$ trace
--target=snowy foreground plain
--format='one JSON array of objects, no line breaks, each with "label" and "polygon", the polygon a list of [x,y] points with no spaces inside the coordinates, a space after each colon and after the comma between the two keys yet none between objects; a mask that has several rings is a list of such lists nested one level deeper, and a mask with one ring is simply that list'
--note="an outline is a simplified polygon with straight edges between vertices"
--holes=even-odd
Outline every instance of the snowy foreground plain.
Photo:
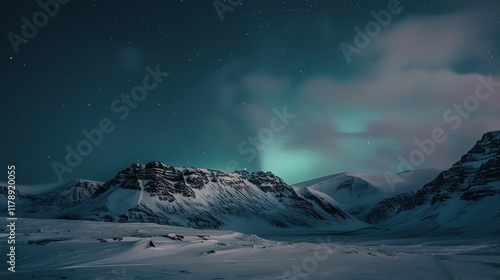
[{"label": "snowy foreground plain", "polygon": [[[379,230],[366,230],[344,234],[322,233],[282,233],[274,235],[256,235],[220,230],[200,230],[153,224],[133,223],[128,224],[82,221],[30,219],[18,219],[16,230],[16,273],[8,272],[5,255],[8,251],[6,229],[0,230],[0,249],[4,257],[0,279],[114,279],[118,280],[137,279],[418,279],[500,279],[500,249],[498,245],[500,238],[463,238],[457,237],[417,239],[391,238],[389,233]],[[155,246],[151,248],[150,239]]]}]

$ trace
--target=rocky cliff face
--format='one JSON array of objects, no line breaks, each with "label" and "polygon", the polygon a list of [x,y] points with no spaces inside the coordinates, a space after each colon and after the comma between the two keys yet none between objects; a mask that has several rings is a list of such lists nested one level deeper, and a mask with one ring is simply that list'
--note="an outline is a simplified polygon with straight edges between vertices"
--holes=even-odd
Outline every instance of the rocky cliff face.
[{"label": "rocky cliff face", "polygon": [[473,211],[481,209],[486,212],[500,212],[500,207],[492,208],[489,198],[498,197],[500,193],[500,130],[484,134],[481,140],[476,143],[471,150],[449,169],[441,173],[432,181],[416,192],[392,197],[381,201],[370,213],[366,218],[366,222],[375,223],[380,223],[409,211],[420,214],[420,219],[435,220],[440,216],[446,222],[445,213],[463,213],[468,210]]},{"label": "rocky cliff face", "polygon": [[261,172],[249,173],[245,171],[226,173],[214,170],[193,168],[177,168],[158,162],[152,162],[147,164],[134,164],[120,172],[110,181],[100,184],[83,180],[79,180],[24,205],[20,209],[20,213],[28,213],[32,217],[83,219],[119,222],[149,222],[199,228],[219,228],[236,224],[254,223],[265,226],[285,228],[294,227],[327,227],[359,223],[349,215],[330,202],[311,193],[304,195],[297,193],[280,178],[269,172]]}]

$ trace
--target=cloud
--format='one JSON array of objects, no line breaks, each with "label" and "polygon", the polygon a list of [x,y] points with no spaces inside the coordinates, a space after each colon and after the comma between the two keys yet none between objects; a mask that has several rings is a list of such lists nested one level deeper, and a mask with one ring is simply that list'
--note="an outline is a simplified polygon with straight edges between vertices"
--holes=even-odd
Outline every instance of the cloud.
[{"label": "cloud", "polygon": [[[469,118],[463,120],[463,124],[455,131],[443,119],[443,114],[457,104],[462,104],[467,97],[473,95],[478,84],[478,73],[457,73],[455,66],[465,60],[474,60],[486,67],[490,60],[481,49],[481,45],[489,42],[492,31],[489,16],[475,12],[457,14],[426,17],[412,17],[394,25],[379,36],[359,55],[357,63],[365,68],[360,73],[347,80],[339,80],[329,75],[321,75],[311,78],[300,85],[297,93],[299,97],[318,111],[330,115],[335,119],[336,111],[340,110],[345,114],[344,108],[351,108],[352,118],[359,118],[360,114],[365,115],[366,130],[358,133],[331,132],[329,126],[315,127],[327,131],[321,135],[329,138],[323,142],[338,142],[338,139],[379,139],[384,138],[395,139],[399,145],[398,149],[391,149],[386,145],[379,145],[375,155],[379,157],[379,162],[369,159],[358,164],[372,167],[385,165],[393,169],[399,155],[407,156],[415,148],[415,140],[429,137],[434,128],[441,127],[449,133],[450,141],[441,145],[426,163],[429,167],[448,168],[456,158],[458,153],[465,153],[483,132],[500,128],[500,89],[488,100],[480,102],[478,110],[474,111]],[[316,138],[299,135],[298,139],[310,139],[299,143],[304,146],[318,146]],[[373,120],[369,115],[379,115],[379,119]],[[494,76],[493,80],[500,81],[500,76]],[[316,135],[309,131],[308,135]],[[328,147],[335,147],[334,143]]]},{"label": "cloud", "polygon": [[383,58],[378,68],[386,72],[398,72],[410,68],[425,69],[430,70],[448,68],[458,60],[471,56],[477,59],[481,58],[479,53],[471,50],[477,49],[478,43],[482,41],[487,37],[489,30],[483,19],[485,15],[473,12],[448,15],[409,18],[383,33],[372,42],[373,46],[368,47],[364,58],[369,57],[375,53],[382,53]]},{"label": "cloud", "polygon": [[287,130],[288,140],[284,143],[284,148],[289,150],[300,149],[319,151],[325,154],[325,153],[331,156],[338,156],[341,151],[340,147],[337,145],[336,141],[342,133],[337,129],[330,119],[320,116],[314,115],[307,113],[300,113],[293,122],[292,126]]},{"label": "cloud", "polygon": [[[287,105],[299,115],[279,137],[280,148],[272,148],[286,154],[290,152],[315,152],[321,164],[330,163],[326,169],[336,172],[353,170],[378,172],[397,171],[398,156],[408,157],[409,153],[417,148],[415,142],[431,136],[433,129],[442,128],[449,137],[448,141],[436,147],[436,153],[427,158],[423,167],[447,168],[472,146],[485,131],[499,129],[500,109],[500,89],[486,101],[481,101],[478,108],[455,130],[443,118],[443,114],[457,104],[462,104],[467,97],[473,95],[478,84],[478,76],[488,74],[490,59],[480,47],[489,42],[492,34],[491,13],[468,12],[449,15],[411,17],[399,22],[394,22],[367,46],[355,60],[360,68],[359,72],[342,81],[329,74],[316,75],[300,82],[292,83],[292,78],[254,69],[247,69],[231,76],[223,71],[215,79],[217,87],[211,89],[220,103],[216,118],[219,127],[224,134],[234,133],[226,139],[239,139],[243,141],[250,135],[267,126],[272,114],[272,108]],[[482,71],[459,72],[455,66],[470,60],[475,61]],[[494,81],[500,81],[500,76],[493,76]],[[240,127],[245,123],[245,131]],[[265,158],[270,161],[268,152]],[[229,71],[235,70],[228,66]]]},{"label": "cloud", "polygon": [[[217,127],[224,127],[224,131],[232,130],[237,134],[242,131],[241,124],[244,123],[246,127],[246,133],[255,133],[264,127],[268,126],[270,118],[273,116],[273,108],[281,109],[285,105],[282,100],[286,100],[291,83],[289,78],[285,76],[277,76],[263,71],[239,70],[240,75],[234,77],[234,66],[226,66],[221,71],[221,73],[211,78],[209,85],[216,85],[218,86],[206,89],[218,101],[214,120],[217,124]],[[242,62],[239,62],[238,69],[246,68]],[[232,61],[229,65],[234,65]]]}]

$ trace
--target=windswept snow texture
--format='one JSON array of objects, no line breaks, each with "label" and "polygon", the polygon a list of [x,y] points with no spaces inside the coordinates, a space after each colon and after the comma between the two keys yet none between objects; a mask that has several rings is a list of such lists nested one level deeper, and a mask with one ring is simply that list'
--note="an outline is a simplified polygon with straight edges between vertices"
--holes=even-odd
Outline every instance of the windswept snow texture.
[{"label": "windswept snow texture", "polygon": [[[22,219],[17,220],[16,257],[16,273],[0,270],[0,279],[59,279],[86,280],[193,279],[239,279],[243,280],[258,279],[376,279],[427,279],[431,280],[456,279],[496,279],[500,274],[500,261],[498,239],[456,239],[446,238],[424,239],[393,239],[385,234],[366,232],[361,235],[337,235],[321,233],[282,236],[271,239],[232,231],[200,230],[145,223],[116,223],[62,220]],[[0,251],[7,252],[7,232],[4,227],[0,231]]]}]

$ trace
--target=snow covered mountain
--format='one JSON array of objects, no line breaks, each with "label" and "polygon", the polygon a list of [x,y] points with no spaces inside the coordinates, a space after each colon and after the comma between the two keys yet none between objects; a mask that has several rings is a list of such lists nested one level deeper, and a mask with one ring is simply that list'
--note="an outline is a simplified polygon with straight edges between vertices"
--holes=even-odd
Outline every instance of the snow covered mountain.
[{"label": "snow covered mountain", "polygon": [[333,199],[336,204],[342,209],[359,219],[363,221],[373,208],[381,201],[394,195],[418,190],[425,184],[429,182],[439,174],[440,170],[436,169],[416,169],[403,181],[393,186],[389,184],[384,174],[343,173],[336,174],[319,178],[294,185],[300,192],[306,190],[317,194],[321,193]]},{"label": "snow covered mountain", "polygon": [[412,193],[401,194],[381,201],[366,217],[366,221],[372,223],[383,223],[389,227],[394,228],[400,227],[413,230],[418,229],[415,233],[420,232],[460,231],[477,230],[484,232],[498,232],[500,228],[498,221],[500,214],[500,130],[484,134],[481,140],[476,143],[471,150],[449,169],[439,174],[434,180],[427,184],[423,188]]},{"label": "snow covered mountain", "polygon": [[[77,180],[61,185],[29,186],[18,186],[16,206],[19,217],[41,218],[77,219],[116,222],[151,222],[161,224],[196,228],[231,229],[246,232],[262,232],[288,228],[336,231],[354,230],[368,227],[372,224],[394,231],[432,232],[473,230],[487,232],[500,229],[496,222],[500,217],[499,197],[500,191],[500,130],[485,134],[470,151],[448,170],[440,173],[434,169],[414,170],[410,176],[399,174],[406,179],[393,187],[386,179],[385,175],[353,173],[342,173],[323,177],[291,186],[270,172],[249,173],[243,170],[231,173],[199,168],[174,167],[158,162],[135,164],[118,173],[112,180],[105,183],[86,180]],[[6,207],[7,186],[0,184],[0,207]]]},{"label": "snow covered mountain", "polygon": [[248,230],[272,228],[323,228],[331,230],[360,228],[364,225],[339,208],[329,199],[311,192],[297,193],[280,178],[269,172],[250,173],[243,171],[232,173],[226,173],[214,170],[191,168],[177,168],[158,162],[152,162],[148,164],[135,164],[117,174],[115,178],[105,183],[82,180],[77,180],[38,195],[24,194],[18,205],[18,215],[33,218],[54,218],[77,219],[117,222],[151,222],[162,224],[200,228],[237,228],[241,230]]}]

